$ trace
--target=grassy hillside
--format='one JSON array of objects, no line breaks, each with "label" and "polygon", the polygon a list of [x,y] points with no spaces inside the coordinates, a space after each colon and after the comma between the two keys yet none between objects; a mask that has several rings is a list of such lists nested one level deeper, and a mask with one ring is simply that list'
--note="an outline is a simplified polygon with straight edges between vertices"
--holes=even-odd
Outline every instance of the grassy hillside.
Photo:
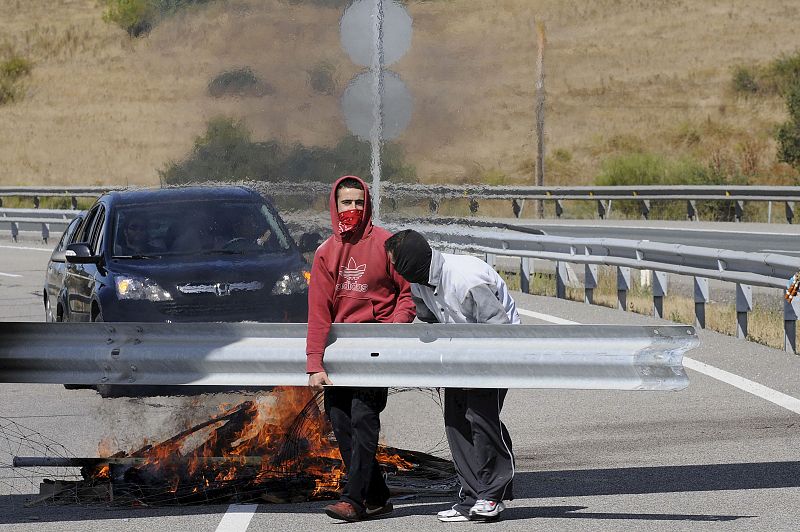
[{"label": "grassy hillside", "polygon": [[[391,68],[400,74],[413,94],[415,107],[410,126],[398,140],[422,181],[531,182],[535,147],[533,110],[536,48],[532,22],[535,16],[547,22],[547,132],[548,160],[546,182],[553,184],[590,184],[606,160],[619,153],[648,152],[673,158],[690,157],[708,166],[749,173],[762,182],[794,183],[798,173],[775,161],[774,127],[786,118],[784,103],[778,96],[739,97],[730,90],[734,66],[763,64],[800,48],[800,34],[796,29],[800,6],[795,0],[681,0],[595,0],[456,0],[408,1],[415,28],[410,51]],[[349,79],[360,70],[340,48],[338,24],[342,10],[303,0],[222,0],[186,9],[158,24],[147,36],[133,39],[122,29],[102,20],[103,10],[96,0],[0,0],[0,59],[18,53],[34,62],[21,100],[0,106],[0,185],[31,184],[158,183],[158,171],[189,153],[196,137],[203,134],[209,119],[222,115],[244,120],[256,140],[331,147],[347,134],[338,102]],[[268,87],[257,95],[218,98],[209,94],[208,83],[225,70],[248,68]],[[311,85],[312,77],[322,69],[329,73],[334,86],[327,93]]]}]

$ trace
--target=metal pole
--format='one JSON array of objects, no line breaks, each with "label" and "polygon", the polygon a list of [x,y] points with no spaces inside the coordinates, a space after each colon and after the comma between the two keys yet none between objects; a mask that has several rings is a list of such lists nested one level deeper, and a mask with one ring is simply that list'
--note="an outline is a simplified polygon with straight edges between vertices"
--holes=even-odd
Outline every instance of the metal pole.
[{"label": "metal pole", "polygon": [[383,138],[384,116],[383,104],[384,82],[384,60],[383,39],[384,35],[383,28],[384,17],[383,0],[376,0],[373,11],[374,27],[374,50],[372,62],[370,69],[373,74],[373,125],[370,137],[373,208],[373,219],[375,223],[380,223],[381,183],[381,149]]},{"label": "metal pole", "polygon": [[[546,98],[545,87],[544,56],[546,43],[545,28],[544,22],[540,20],[536,23],[537,43],[538,47],[537,60],[536,105],[537,154],[536,173],[536,186],[544,186],[544,170],[545,148],[544,128],[545,122],[545,102]],[[544,218],[544,205],[542,200],[537,200],[537,215],[540,219]]]}]

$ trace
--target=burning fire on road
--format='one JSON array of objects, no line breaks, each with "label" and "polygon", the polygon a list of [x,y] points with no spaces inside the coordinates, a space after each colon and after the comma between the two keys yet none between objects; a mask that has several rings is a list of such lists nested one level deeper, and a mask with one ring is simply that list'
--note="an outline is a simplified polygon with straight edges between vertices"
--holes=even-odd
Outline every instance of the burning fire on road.
[{"label": "burning fire on road", "polygon": [[[346,472],[331,429],[320,407],[321,396],[304,387],[279,387],[266,394],[227,409],[218,415],[158,443],[146,445],[130,453],[122,452],[99,458],[66,458],[45,463],[34,458],[15,457],[15,466],[39,465],[80,466],[82,481],[44,481],[41,486],[41,495],[31,502],[101,502],[147,506],[253,501],[284,503],[337,498]],[[455,472],[450,462],[426,453],[381,446],[378,453],[378,460],[393,494],[448,494],[456,487]]]}]

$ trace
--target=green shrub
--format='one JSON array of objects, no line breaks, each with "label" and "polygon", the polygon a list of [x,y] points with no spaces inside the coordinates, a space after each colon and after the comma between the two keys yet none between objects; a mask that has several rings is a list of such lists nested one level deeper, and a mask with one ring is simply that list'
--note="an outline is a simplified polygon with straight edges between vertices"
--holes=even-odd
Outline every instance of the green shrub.
[{"label": "green shrub", "polygon": [[8,59],[0,62],[0,105],[14,102],[22,98],[24,91],[22,84],[22,80],[31,73],[33,66],[30,60],[17,55],[13,55]]},{"label": "green shrub", "polygon": [[117,24],[126,31],[132,37],[138,37],[148,34],[159,21],[185,7],[207,3],[213,0],[99,0],[105,8],[103,17],[105,21]]},{"label": "green shrub", "polygon": [[11,81],[16,81],[23,77],[28,75],[31,73],[33,65],[28,59],[15,55],[0,64],[0,77],[4,78]]},{"label": "green shrub", "polygon": [[[603,163],[601,174],[596,177],[595,184],[603,186],[690,185],[720,185],[726,183],[726,177],[718,172],[714,172],[696,161],[688,158],[671,160],[659,155],[643,153],[633,153],[612,158]],[[697,210],[702,219],[720,221],[732,221],[734,217],[734,203],[727,201],[706,201],[697,203]],[[660,200],[651,202],[650,210],[652,218],[667,219],[680,219],[686,216],[685,202],[679,201]],[[640,217],[640,204],[636,201],[619,200],[613,203],[613,209],[629,217]],[[734,176],[737,183],[746,184],[744,177]]]},{"label": "green shrub", "polygon": [[319,93],[327,95],[334,95],[337,85],[335,78],[336,67],[329,62],[323,61],[314,66],[315,67],[308,71],[309,78],[309,82],[313,90]]},{"label": "green shrub", "polygon": [[756,93],[760,90],[755,75],[750,68],[742,66],[738,66],[734,68],[732,79],[732,87],[734,92],[748,94]]},{"label": "green shrub", "polygon": [[779,127],[776,136],[778,144],[778,152],[777,156],[779,161],[787,163],[800,170],[800,80],[798,78],[788,90],[785,98],[787,107],[789,114],[789,120]]},{"label": "green shrub", "polygon": [[[250,132],[242,122],[223,117],[212,119],[208,124],[205,134],[196,138],[191,152],[187,158],[178,162],[170,162],[160,174],[162,182],[169,184],[181,184],[212,181],[264,180],[269,181],[294,180],[307,180],[331,182],[342,174],[370,175],[371,146],[353,136],[344,137],[333,148],[323,147],[309,147],[301,144],[285,145],[274,140],[253,143]],[[395,144],[388,143],[381,148],[383,176],[388,180],[410,182],[416,181],[415,167],[406,163],[403,150]]]},{"label": "green shrub", "polygon": [[211,96],[218,98],[225,96],[237,96],[241,97],[245,96],[258,97],[274,93],[274,87],[258,78],[250,68],[244,68],[226,71],[216,76],[208,85],[208,91]]},{"label": "green shrub", "polygon": [[125,30],[132,37],[137,37],[149,33],[155,23],[159,12],[156,5],[156,0],[102,0],[106,8],[103,18],[106,22],[111,22],[116,24]]}]

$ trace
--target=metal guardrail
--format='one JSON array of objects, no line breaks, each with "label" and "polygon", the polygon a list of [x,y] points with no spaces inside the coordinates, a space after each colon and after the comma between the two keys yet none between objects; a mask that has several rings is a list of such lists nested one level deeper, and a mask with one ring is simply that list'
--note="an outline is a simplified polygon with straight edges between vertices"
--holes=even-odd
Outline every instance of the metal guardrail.
[{"label": "metal guardrail", "polygon": [[[557,186],[552,187],[424,184],[396,183],[387,182],[382,185],[382,195],[395,209],[401,201],[428,201],[430,213],[436,214],[442,201],[461,198],[468,201],[470,210],[474,214],[478,213],[481,200],[510,200],[513,215],[520,218],[526,201],[554,201],[556,217],[562,217],[565,212],[564,200],[596,201],[598,215],[602,220],[610,214],[613,201],[637,201],[642,218],[650,218],[651,201],[670,200],[686,200],[687,219],[698,220],[697,201],[728,201],[734,203],[735,221],[743,221],[745,202],[769,202],[771,219],[772,202],[784,203],[786,221],[791,223],[795,216],[794,202],[800,201],[800,186],[709,186],[705,185],[645,186],[577,186],[573,187]],[[3,196],[21,196],[32,197],[37,208],[40,197],[49,196],[71,196],[73,210],[77,208],[77,197],[95,197],[108,190],[119,190],[126,187],[99,186],[95,187],[0,187],[0,208]],[[316,181],[284,182],[251,181],[238,183],[253,188],[266,195],[274,197],[289,196],[317,197],[326,196],[330,190],[330,184]]]},{"label": "metal guardrail", "polygon": [[[591,304],[599,279],[598,265],[607,265],[617,267],[618,309],[627,310],[627,294],[631,287],[630,268],[653,271],[653,316],[663,318],[663,302],[668,290],[667,273],[694,277],[695,327],[705,328],[706,305],[710,302],[708,278],[735,283],[736,289],[737,338],[747,338],[749,313],[753,310],[752,285],[783,289],[789,277],[800,269],[800,258],[768,253],[750,253],[655,242],[600,238],[578,238],[528,234],[510,230],[488,230],[484,228],[423,225],[416,228],[428,236],[437,247],[457,251],[484,254],[487,262],[494,265],[496,256],[518,257],[520,261],[519,271],[522,291],[529,292],[533,273],[532,258],[556,262],[556,297],[566,298],[567,263],[585,264],[584,301]],[[784,350],[796,353],[796,324],[800,311],[800,301],[796,298],[792,303],[784,302]],[[388,224],[392,230],[402,229]]]},{"label": "metal guardrail", "polygon": [[743,221],[745,201],[769,201],[770,217],[772,202],[784,202],[787,222],[791,223],[794,217],[794,201],[800,201],[800,187],[782,186],[693,186],[687,185],[665,186],[587,186],[561,187],[462,185],[452,185],[387,183],[383,190],[395,201],[402,199],[428,199],[430,211],[436,213],[442,200],[446,199],[465,198],[469,200],[470,211],[474,214],[479,211],[479,201],[483,199],[502,200],[511,200],[512,211],[515,217],[521,217],[525,200],[555,201],[555,214],[559,219],[565,212],[564,200],[587,200],[596,202],[598,215],[602,220],[611,213],[612,201],[617,200],[638,201],[642,218],[649,219],[651,200],[685,200],[688,220],[698,220],[697,201],[734,201],[735,221]]},{"label": "metal guardrail", "polygon": [[69,223],[81,211],[77,210],[45,209],[18,209],[0,208],[0,224],[5,223],[10,224],[12,240],[17,243],[21,224],[26,225],[35,225],[41,232],[41,236],[44,243],[47,243],[50,236],[51,224],[57,226],[63,231]]},{"label": "metal guardrail", "polygon": [[[550,325],[334,324],[325,358],[329,376],[339,386],[474,387],[648,390],[681,390],[689,384],[682,363],[683,354],[700,343],[693,327],[684,326]],[[263,386],[267,385],[306,385],[305,362],[306,324],[216,323],[212,324],[118,323],[47,324],[27,323],[0,323],[0,382],[19,383]]]}]

